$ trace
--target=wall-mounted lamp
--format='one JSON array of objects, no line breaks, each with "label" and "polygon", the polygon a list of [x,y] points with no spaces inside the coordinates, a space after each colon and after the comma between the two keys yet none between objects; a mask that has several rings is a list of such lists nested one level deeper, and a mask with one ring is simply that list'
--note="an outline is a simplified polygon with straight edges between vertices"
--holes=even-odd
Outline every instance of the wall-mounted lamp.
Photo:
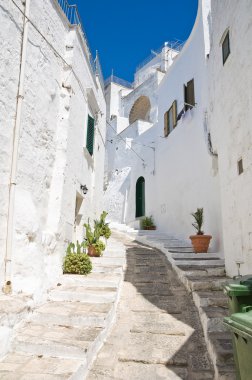
[{"label": "wall-mounted lamp", "polygon": [[88,189],[86,185],[80,185],[80,189],[81,189],[84,195],[86,195],[88,191]]}]

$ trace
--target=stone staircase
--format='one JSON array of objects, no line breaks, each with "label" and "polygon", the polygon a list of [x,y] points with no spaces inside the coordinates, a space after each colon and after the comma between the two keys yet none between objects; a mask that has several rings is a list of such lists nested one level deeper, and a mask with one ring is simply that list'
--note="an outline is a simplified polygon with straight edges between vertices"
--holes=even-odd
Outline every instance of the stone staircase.
[{"label": "stone staircase", "polygon": [[[0,363],[0,379],[13,380],[55,380],[59,379],[84,380],[91,365],[108,334],[115,318],[126,261],[124,245],[111,238],[103,257],[97,258],[92,258],[93,266],[93,271],[89,276],[69,275],[63,275],[56,287],[49,292],[47,301],[29,312],[24,320],[20,317],[12,326],[12,337],[9,351],[2,359]],[[26,307],[26,303],[20,302],[20,314]]]},{"label": "stone staircase", "polygon": [[236,380],[234,364],[231,335],[225,328],[223,324],[223,318],[228,315],[227,297],[223,294],[223,285],[229,281],[225,274],[224,260],[218,253],[210,253],[194,254],[190,241],[185,241],[174,236],[156,231],[151,231],[135,230],[122,224],[112,223],[113,228],[118,231],[123,232],[135,238],[135,240],[147,245],[160,249],[164,253],[183,284],[192,295],[195,304],[198,310],[209,354],[213,364],[215,373],[215,380]]}]

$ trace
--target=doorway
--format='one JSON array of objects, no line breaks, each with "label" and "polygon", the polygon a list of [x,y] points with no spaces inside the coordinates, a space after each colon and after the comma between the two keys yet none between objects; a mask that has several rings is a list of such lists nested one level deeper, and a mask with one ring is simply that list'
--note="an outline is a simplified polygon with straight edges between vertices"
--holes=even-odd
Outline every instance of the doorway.
[{"label": "doorway", "polygon": [[136,183],[136,217],[140,217],[145,215],[145,181],[144,177],[139,177]]}]

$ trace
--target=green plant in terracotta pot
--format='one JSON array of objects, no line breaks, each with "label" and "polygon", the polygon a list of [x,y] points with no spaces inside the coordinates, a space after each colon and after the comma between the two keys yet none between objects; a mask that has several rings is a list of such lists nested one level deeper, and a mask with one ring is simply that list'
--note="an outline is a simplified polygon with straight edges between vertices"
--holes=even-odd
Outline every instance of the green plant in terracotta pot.
[{"label": "green plant in terracotta pot", "polygon": [[101,234],[100,228],[96,225],[92,231],[92,229],[89,222],[84,224],[84,226],[86,230],[85,245],[88,249],[88,255],[91,256],[101,256],[103,251],[105,250],[105,244],[100,240]]},{"label": "green plant in terracotta pot", "polygon": [[207,252],[209,247],[210,241],[213,237],[210,235],[205,235],[202,229],[203,224],[204,220],[203,208],[197,208],[196,212],[192,213],[193,219],[194,217],[194,221],[192,224],[195,229],[196,229],[197,233],[196,235],[191,235],[190,237],[195,253],[205,253]]}]

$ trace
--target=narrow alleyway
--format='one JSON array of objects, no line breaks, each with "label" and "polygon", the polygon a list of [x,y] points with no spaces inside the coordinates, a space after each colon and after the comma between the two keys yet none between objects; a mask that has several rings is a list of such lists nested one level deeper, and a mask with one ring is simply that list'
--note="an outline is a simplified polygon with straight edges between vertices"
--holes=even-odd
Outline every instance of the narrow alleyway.
[{"label": "narrow alleyway", "polygon": [[112,331],[92,367],[87,380],[108,380],[112,379],[131,380],[154,380],[163,379],[204,380],[213,379],[213,372],[209,361],[199,318],[191,297],[184,287],[178,280],[176,275],[164,255],[156,249],[144,246],[128,239],[124,235],[124,242],[127,248],[127,267],[118,309],[118,317]]}]

